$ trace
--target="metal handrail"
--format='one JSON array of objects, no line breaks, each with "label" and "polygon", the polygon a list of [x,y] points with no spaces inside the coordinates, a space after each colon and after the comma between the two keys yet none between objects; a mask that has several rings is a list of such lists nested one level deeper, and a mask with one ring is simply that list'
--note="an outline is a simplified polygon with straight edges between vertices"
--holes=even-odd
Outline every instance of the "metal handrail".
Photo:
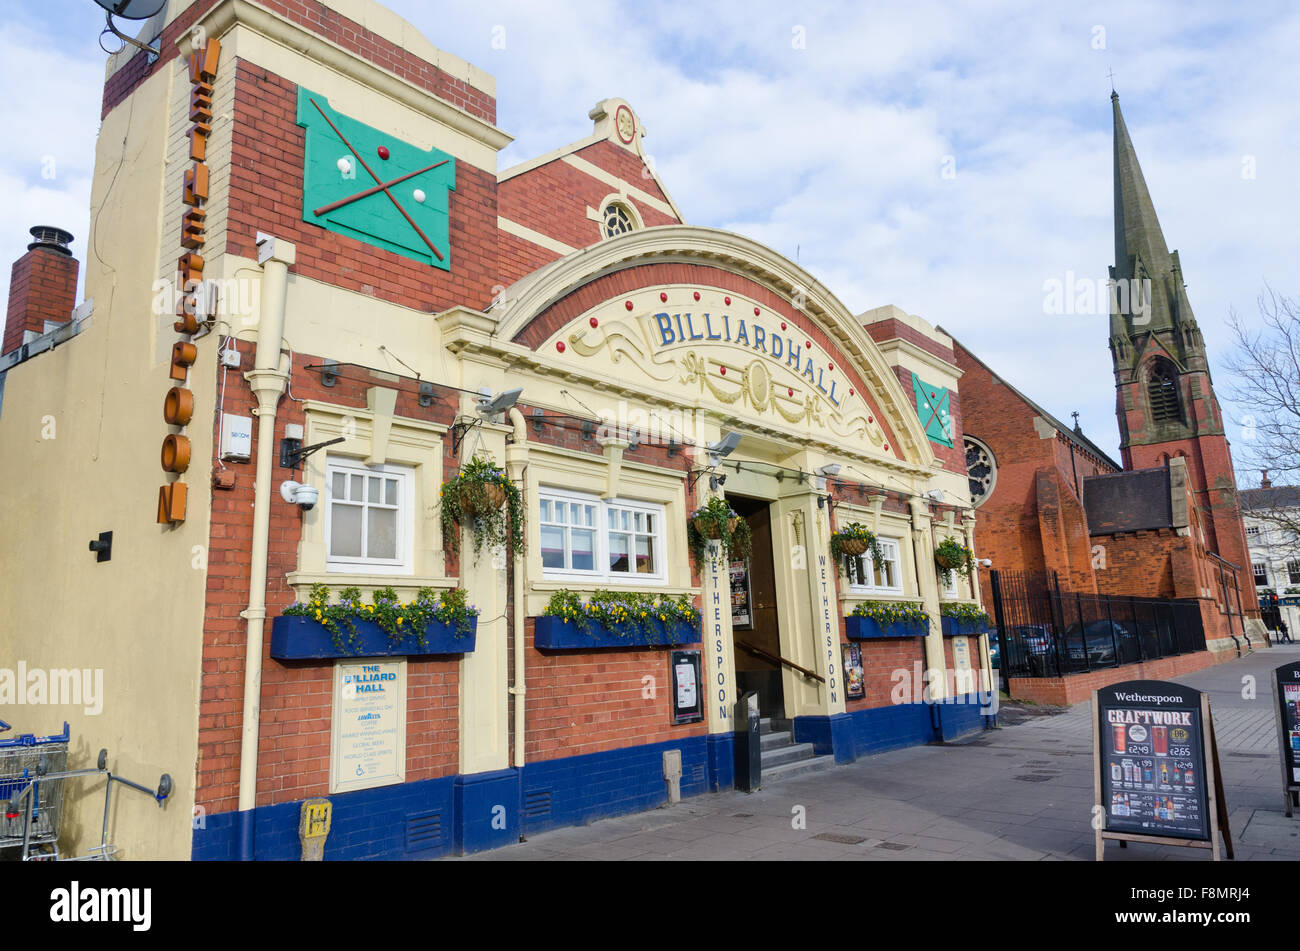
[{"label": "metal handrail", "polygon": [[801,666],[783,657],[769,653],[763,649],[744,641],[736,640],[734,644],[750,653],[770,661],[789,667],[807,677],[824,684],[825,678],[808,669]]}]

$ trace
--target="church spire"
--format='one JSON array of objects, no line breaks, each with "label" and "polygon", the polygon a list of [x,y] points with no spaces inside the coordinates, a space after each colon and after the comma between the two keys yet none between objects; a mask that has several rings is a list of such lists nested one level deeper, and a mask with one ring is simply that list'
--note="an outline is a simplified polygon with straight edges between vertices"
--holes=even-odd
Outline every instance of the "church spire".
[{"label": "church spire", "polygon": [[1133,257],[1141,259],[1149,277],[1163,276],[1170,268],[1170,256],[1157,215],[1120,108],[1118,93],[1111,92],[1114,129],[1114,212],[1116,277],[1135,278]]}]

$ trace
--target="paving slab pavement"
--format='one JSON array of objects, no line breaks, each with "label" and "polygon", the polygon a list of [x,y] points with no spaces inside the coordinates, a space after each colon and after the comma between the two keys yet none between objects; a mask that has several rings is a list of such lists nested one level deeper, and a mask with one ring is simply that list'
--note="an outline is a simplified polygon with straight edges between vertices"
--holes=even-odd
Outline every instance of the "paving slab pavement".
[{"label": "paving slab pavement", "polygon": [[[699,796],[651,811],[533,835],[515,846],[442,861],[671,860],[809,860],[856,861],[1051,860],[1092,861],[1092,705],[1086,702],[1067,708],[1011,718],[1015,723],[949,744],[921,746],[879,754],[831,770],[783,779],[753,793],[729,792]],[[1179,678],[1181,683],[1209,692],[1237,860],[1300,860],[1300,816],[1289,820],[1283,814],[1270,676],[1274,668],[1300,655],[1300,646],[1267,649]],[[1106,861],[1209,861],[1210,851],[1134,843],[1124,850],[1110,842]]]}]

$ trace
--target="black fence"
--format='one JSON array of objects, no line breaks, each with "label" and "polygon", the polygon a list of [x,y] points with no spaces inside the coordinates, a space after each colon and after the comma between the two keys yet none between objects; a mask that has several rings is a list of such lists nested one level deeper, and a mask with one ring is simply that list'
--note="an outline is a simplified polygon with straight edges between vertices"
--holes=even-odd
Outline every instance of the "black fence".
[{"label": "black fence", "polygon": [[999,663],[1004,681],[1009,676],[1054,677],[1204,650],[1205,641],[1199,604],[1195,599],[1168,599],[1079,594],[1061,590],[1056,572],[994,571],[990,575],[994,617],[998,630]]}]

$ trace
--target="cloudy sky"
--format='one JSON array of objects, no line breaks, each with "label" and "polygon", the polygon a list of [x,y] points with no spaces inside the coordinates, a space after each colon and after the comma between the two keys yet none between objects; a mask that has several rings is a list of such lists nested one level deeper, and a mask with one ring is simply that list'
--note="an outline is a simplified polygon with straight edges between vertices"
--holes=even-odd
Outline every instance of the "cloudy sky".
[{"label": "cloudy sky", "polygon": [[[646,149],[690,223],[738,231],[797,259],[856,313],[889,302],[941,325],[1061,420],[1077,409],[1084,431],[1115,457],[1118,444],[1105,316],[1045,313],[1046,281],[1102,281],[1113,259],[1110,70],[1170,247],[1179,249],[1192,305],[1205,334],[1220,396],[1230,381],[1222,362],[1231,345],[1224,321],[1231,308],[1257,322],[1256,296],[1268,285],[1300,297],[1300,95],[1300,7],[1287,3],[1080,3],[1056,6],[1036,2],[760,3],[428,2],[389,0],[435,43],[497,76],[500,126],[516,139],[500,159],[502,169],[590,133],[589,107],[602,97],[624,96],[644,119]],[[29,225],[49,222],[73,230],[83,260],[90,176],[105,57],[95,42],[103,20],[90,0],[48,0],[7,6],[0,32],[0,192],[0,262],[21,255]],[[1225,412],[1237,419],[1250,410],[1225,401]],[[1239,426],[1229,434],[1241,455]]]}]

